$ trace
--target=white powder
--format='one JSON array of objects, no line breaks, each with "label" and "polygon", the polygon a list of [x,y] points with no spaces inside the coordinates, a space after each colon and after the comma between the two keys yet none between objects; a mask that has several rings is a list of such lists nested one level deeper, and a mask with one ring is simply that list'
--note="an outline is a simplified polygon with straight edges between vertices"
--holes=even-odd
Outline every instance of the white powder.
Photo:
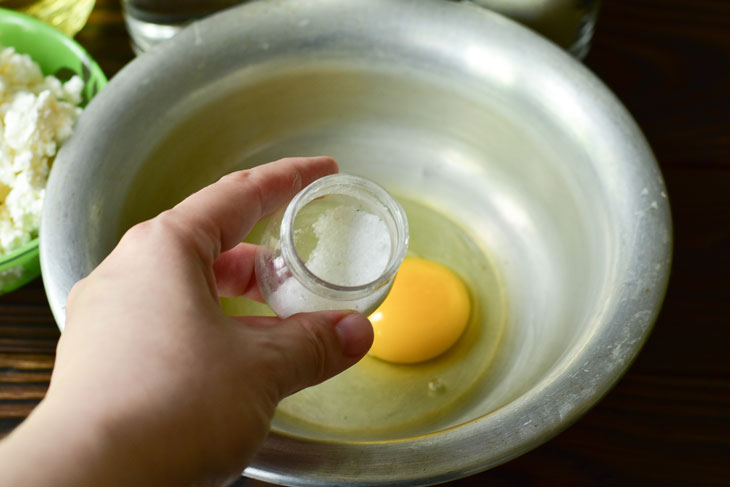
[{"label": "white powder", "polygon": [[[391,239],[385,222],[376,215],[361,211],[349,206],[338,206],[322,213],[313,224],[314,233],[318,240],[305,264],[310,271],[321,279],[333,284],[344,286],[356,286],[366,284],[378,278],[386,269],[391,254]],[[315,295],[294,278],[290,276],[271,295],[268,300],[270,305],[279,316],[286,317],[298,312],[328,309],[352,309],[365,313],[372,311],[382,300],[391,286],[383,286],[371,295],[361,299],[348,301],[329,299]],[[274,265],[283,265],[283,261]]]},{"label": "white powder", "polygon": [[312,226],[318,242],[306,263],[307,268],[320,278],[330,283],[345,286],[356,286],[366,284],[378,278],[386,268],[391,250],[391,241],[386,224],[378,216],[347,206],[341,206],[325,211]]}]

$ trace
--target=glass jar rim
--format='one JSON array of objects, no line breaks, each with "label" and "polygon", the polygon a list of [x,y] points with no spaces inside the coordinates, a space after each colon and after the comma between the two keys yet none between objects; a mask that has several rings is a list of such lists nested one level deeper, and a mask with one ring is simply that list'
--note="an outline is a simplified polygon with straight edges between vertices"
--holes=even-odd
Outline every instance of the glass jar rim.
[{"label": "glass jar rim", "polygon": [[[386,285],[392,280],[407,252],[409,235],[407,218],[404,210],[394,197],[381,186],[367,179],[354,175],[338,173],[317,179],[298,193],[289,203],[284,213],[280,228],[280,239],[283,258],[295,279],[311,292],[333,299],[346,300],[358,299],[369,295],[374,291]],[[295,217],[303,207],[318,197],[337,194],[375,201],[383,207],[392,219],[395,232],[394,243],[386,267],[375,280],[360,285],[352,286],[339,285],[327,281],[314,274],[305,264],[296,249],[293,230]]]}]

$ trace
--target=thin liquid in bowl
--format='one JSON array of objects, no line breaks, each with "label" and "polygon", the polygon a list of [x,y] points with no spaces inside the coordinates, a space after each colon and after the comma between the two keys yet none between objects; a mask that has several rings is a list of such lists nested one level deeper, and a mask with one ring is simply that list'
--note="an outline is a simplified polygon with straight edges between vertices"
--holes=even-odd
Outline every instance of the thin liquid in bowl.
[{"label": "thin liquid in bowl", "polygon": [[[378,405],[368,417],[340,419],[295,416],[283,408],[272,425],[277,431],[310,439],[373,440],[399,438],[453,427],[478,419],[508,405],[555,372],[555,366],[576,351],[586,334],[592,332],[608,288],[612,239],[609,216],[590,194],[596,187],[592,168],[582,162],[591,156],[572,140],[582,132],[566,133],[532,105],[516,102],[501,91],[489,92],[476,104],[462,85],[457,90],[434,79],[409,77],[407,72],[344,65],[340,62],[247,71],[232,75],[166,114],[157,135],[152,131],[145,136],[157,141],[153,147],[128,158],[142,160],[124,197],[124,207],[114,224],[119,228],[118,236],[95,244],[109,251],[127,228],[170,207],[189,194],[226,173],[294,154],[329,154],[339,161],[342,172],[363,176],[381,184],[404,203],[419,201],[424,213],[442,215],[461,231],[487,265],[486,280],[480,288],[469,281],[469,273],[477,268],[467,258],[466,273],[447,262],[466,281],[470,289],[484,290],[487,331],[504,321],[495,352],[463,368],[473,381],[460,388],[427,375],[410,400],[396,401],[407,393],[381,386],[350,410]],[[422,241],[414,232],[411,249],[452,233],[427,228]],[[425,392],[430,382],[432,392],[447,391],[448,397],[433,399]],[[373,414],[390,403],[393,416]],[[420,212],[407,208],[412,223]],[[241,315],[249,308],[232,311]],[[422,255],[439,261],[440,256]],[[438,360],[447,362],[448,353]]]},{"label": "thin liquid in bowl", "polygon": [[[473,393],[486,379],[503,335],[505,320],[505,302],[499,276],[484,250],[460,227],[444,215],[424,204],[398,197],[407,214],[410,228],[409,255],[436,261],[454,270],[464,281],[469,289],[472,306],[469,322],[464,333],[454,346],[438,357],[418,364],[406,365],[393,364],[368,356],[352,368],[320,385],[306,389],[282,401],[272,424],[274,431],[291,435],[346,440],[383,440],[427,433],[447,426],[470,406]],[[243,298],[223,299],[224,311],[232,315],[271,314],[267,306]],[[255,231],[249,239],[255,240]]]}]

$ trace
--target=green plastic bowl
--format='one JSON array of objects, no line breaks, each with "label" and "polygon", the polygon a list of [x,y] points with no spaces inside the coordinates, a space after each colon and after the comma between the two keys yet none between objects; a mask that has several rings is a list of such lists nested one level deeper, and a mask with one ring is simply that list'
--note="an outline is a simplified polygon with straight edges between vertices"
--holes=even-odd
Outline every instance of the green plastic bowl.
[{"label": "green plastic bowl", "polygon": [[[5,9],[0,8],[0,47],[14,47],[17,52],[27,54],[39,65],[45,75],[53,74],[63,81],[70,79],[74,74],[78,74],[84,82],[83,99],[82,105],[86,104],[108,81],[99,66],[79,44],[59,31],[29,16]],[[16,289],[37,277],[40,273],[38,237],[24,246],[0,258],[0,295]]]}]

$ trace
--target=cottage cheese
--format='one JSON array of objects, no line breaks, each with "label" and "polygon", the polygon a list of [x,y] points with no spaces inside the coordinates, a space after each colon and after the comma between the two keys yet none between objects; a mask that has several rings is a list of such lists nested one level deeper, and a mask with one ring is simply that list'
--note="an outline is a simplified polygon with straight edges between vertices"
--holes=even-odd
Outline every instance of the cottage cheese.
[{"label": "cottage cheese", "polygon": [[28,56],[19,54],[11,47],[4,49],[0,48],[0,256],[13,251],[37,236],[46,183],[50,167],[59,147],[71,134],[75,122],[81,112],[79,106],[83,82],[76,75],[64,84],[52,76],[44,77],[39,66]]}]

